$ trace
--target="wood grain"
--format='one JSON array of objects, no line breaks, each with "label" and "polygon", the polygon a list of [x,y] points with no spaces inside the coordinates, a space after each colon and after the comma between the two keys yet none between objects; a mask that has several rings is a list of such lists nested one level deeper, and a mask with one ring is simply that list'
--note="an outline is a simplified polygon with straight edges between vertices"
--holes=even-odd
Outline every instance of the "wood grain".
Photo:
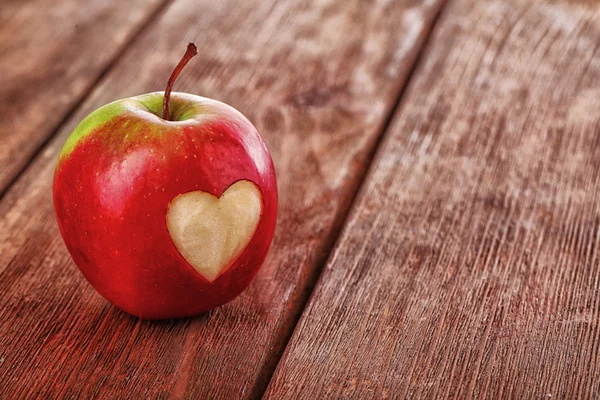
[{"label": "wood grain", "polygon": [[28,163],[36,151],[56,129],[70,111],[91,87],[105,69],[136,32],[144,26],[165,1],[161,0],[146,0],[118,1],[114,0],[81,2],[74,0],[63,1],[47,0],[3,0],[0,6],[0,140],[0,195]]},{"label": "wood grain", "polygon": [[600,201],[600,7],[555,2],[455,0],[445,8],[356,201],[349,218],[264,397],[271,399],[498,398],[598,398],[600,394]]},{"label": "wood grain", "polygon": [[[258,2],[177,0],[151,30],[140,36],[67,123],[0,202],[0,350],[0,390],[21,397],[190,398],[255,398],[262,394],[349,207],[387,119],[391,113],[418,50],[440,5],[437,1],[407,1],[366,3],[361,1],[262,1]],[[275,161],[279,183],[280,211],[275,240],[268,259],[256,280],[242,296],[226,306],[198,318],[157,323],[137,320],[113,308],[89,287],[70,260],[56,227],[51,204],[51,180],[56,157],[67,135],[84,116],[97,107],[114,99],[161,89],[189,40],[198,43],[199,53],[182,74],[175,90],[195,93],[225,101],[245,113],[264,135]]]}]

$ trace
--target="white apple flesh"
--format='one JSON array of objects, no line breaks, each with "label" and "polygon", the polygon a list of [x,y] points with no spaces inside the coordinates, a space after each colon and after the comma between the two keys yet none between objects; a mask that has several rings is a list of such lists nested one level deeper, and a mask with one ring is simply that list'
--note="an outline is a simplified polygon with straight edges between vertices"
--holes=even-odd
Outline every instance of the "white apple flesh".
[{"label": "white apple flesh", "polygon": [[242,180],[235,183],[226,190],[221,197],[217,198],[209,193],[198,191],[194,191],[179,195],[169,204],[166,217],[167,228],[172,239],[178,250],[194,269],[209,281],[212,282],[228,269],[249,243],[256,230],[262,211],[262,201],[260,192],[254,184],[246,180]]}]

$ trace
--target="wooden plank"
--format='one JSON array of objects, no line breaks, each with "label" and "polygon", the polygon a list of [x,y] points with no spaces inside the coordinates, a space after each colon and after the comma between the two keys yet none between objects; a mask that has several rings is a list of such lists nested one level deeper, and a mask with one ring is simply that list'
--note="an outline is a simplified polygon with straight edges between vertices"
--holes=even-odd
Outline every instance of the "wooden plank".
[{"label": "wooden plank", "polygon": [[[402,1],[396,2],[266,1],[255,2],[178,0],[152,28],[135,42],[60,132],[0,202],[0,322],[0,388],[16,396],[138,398],[254,398],[262,394],[330,248],[374,150],[385,121],[389,117],[420,46],[440,5],[436,2]],[[239,299],[215,311],[194,319],[156,323],[134,319],[112,307],[90,288],[72,263],[59,236],[52,210],[50,188],[55,160],[65,138],[81,118],[95,108],[113,99],[161,89],[189,40],[199,44],[199,53],[182,74],[175,89],[217,98],[238,108],[257,125],[273,154],[279,181],[280,213],[275,240],[269,256],[256,281]]]},{"label": "wooden plank", "polygon": [[30,0],[3,0],[0,6],[0,116],[0,195],[29,162],[34,154],[96,81],[101,74],[127,43],[151,18],[165,1],[161,0],[105,1],[87,2],[83,6],[80,1]]},{"label": "wooden plank", "polygon": [[600,254],[600,51],[600,8],[595,3],[513,0],[458,0],[449,4],[438,22],[388,133],[385,137],[331,257],[273,377],[265,397],[273,399],[300,398],[598,398],[600,394]]}]

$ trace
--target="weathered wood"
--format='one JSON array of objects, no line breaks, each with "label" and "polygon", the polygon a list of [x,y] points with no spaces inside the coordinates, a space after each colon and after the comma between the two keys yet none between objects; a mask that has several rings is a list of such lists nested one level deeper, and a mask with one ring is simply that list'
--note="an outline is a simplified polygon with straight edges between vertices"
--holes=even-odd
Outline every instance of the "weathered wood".
[{"label": "weathered wood", "polygon": [[[54,139],[6,194],[0,205],[0,352],[0,389],[17,396],[65,397],[148,398],[246,398],[261,395],[307,298],[361,180],[384,125],[395,103],[420,46],[440,5],[436,2],[399,1],[395,2],[267,1],[246,2],[177,0],[153,27],[136,41]],[[160,323],[135,320],[112,307],[90,288],[72,263],[59,236],[52,210],[50,188],[56,156],[69,131],[91,110],[113,99],[161,89],[189,40],[199,44],[199,52],[181,76],[175,90],[195,93],[223,100],[244,112],[263,134],[274,157],[279,181],[280,213],[275,241],[264,267],[251,287],[237,300],[209,314],[193,319]]]},{"label": "weathered wood", "polygon": [[0,196],[7,186],[22,170],[31,159],[35,152],[54,131],[69,112],[75,106],[126,44],[148,21],[160,8],[164,0],[144,0],[122,1],[111,0],[82,3],[78,1],[33,0],[29,1],[13,0],[2,0],[0,7],[0,135]]},{"label": "weathered wood", "polygon": [[600,396],[599,324],[600,304],[600,75],[600,8],[589,3],[549,1],[455,0],[444,10],[389,130],[330,259],[267,390],[266,399],[369,398],[596,398]]}]

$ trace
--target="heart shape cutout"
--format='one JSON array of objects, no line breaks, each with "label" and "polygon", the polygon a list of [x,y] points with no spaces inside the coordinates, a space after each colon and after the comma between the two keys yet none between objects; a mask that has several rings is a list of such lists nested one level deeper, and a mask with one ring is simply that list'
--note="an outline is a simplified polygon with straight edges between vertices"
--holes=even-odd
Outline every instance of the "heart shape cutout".
[{"label": "heart shape cutout", "polygon": [[210,282],[213,282],[229,268],[241,254],[248,244],[256,231],[262,211],[262,194],[255,184],[247,180],[239,180],[232,185],[218,198],[209,193],[201,191],[193,191],[178,195],[169,204],[166,215],[166,223],[169,234],[179,252],[194,269]]}]

